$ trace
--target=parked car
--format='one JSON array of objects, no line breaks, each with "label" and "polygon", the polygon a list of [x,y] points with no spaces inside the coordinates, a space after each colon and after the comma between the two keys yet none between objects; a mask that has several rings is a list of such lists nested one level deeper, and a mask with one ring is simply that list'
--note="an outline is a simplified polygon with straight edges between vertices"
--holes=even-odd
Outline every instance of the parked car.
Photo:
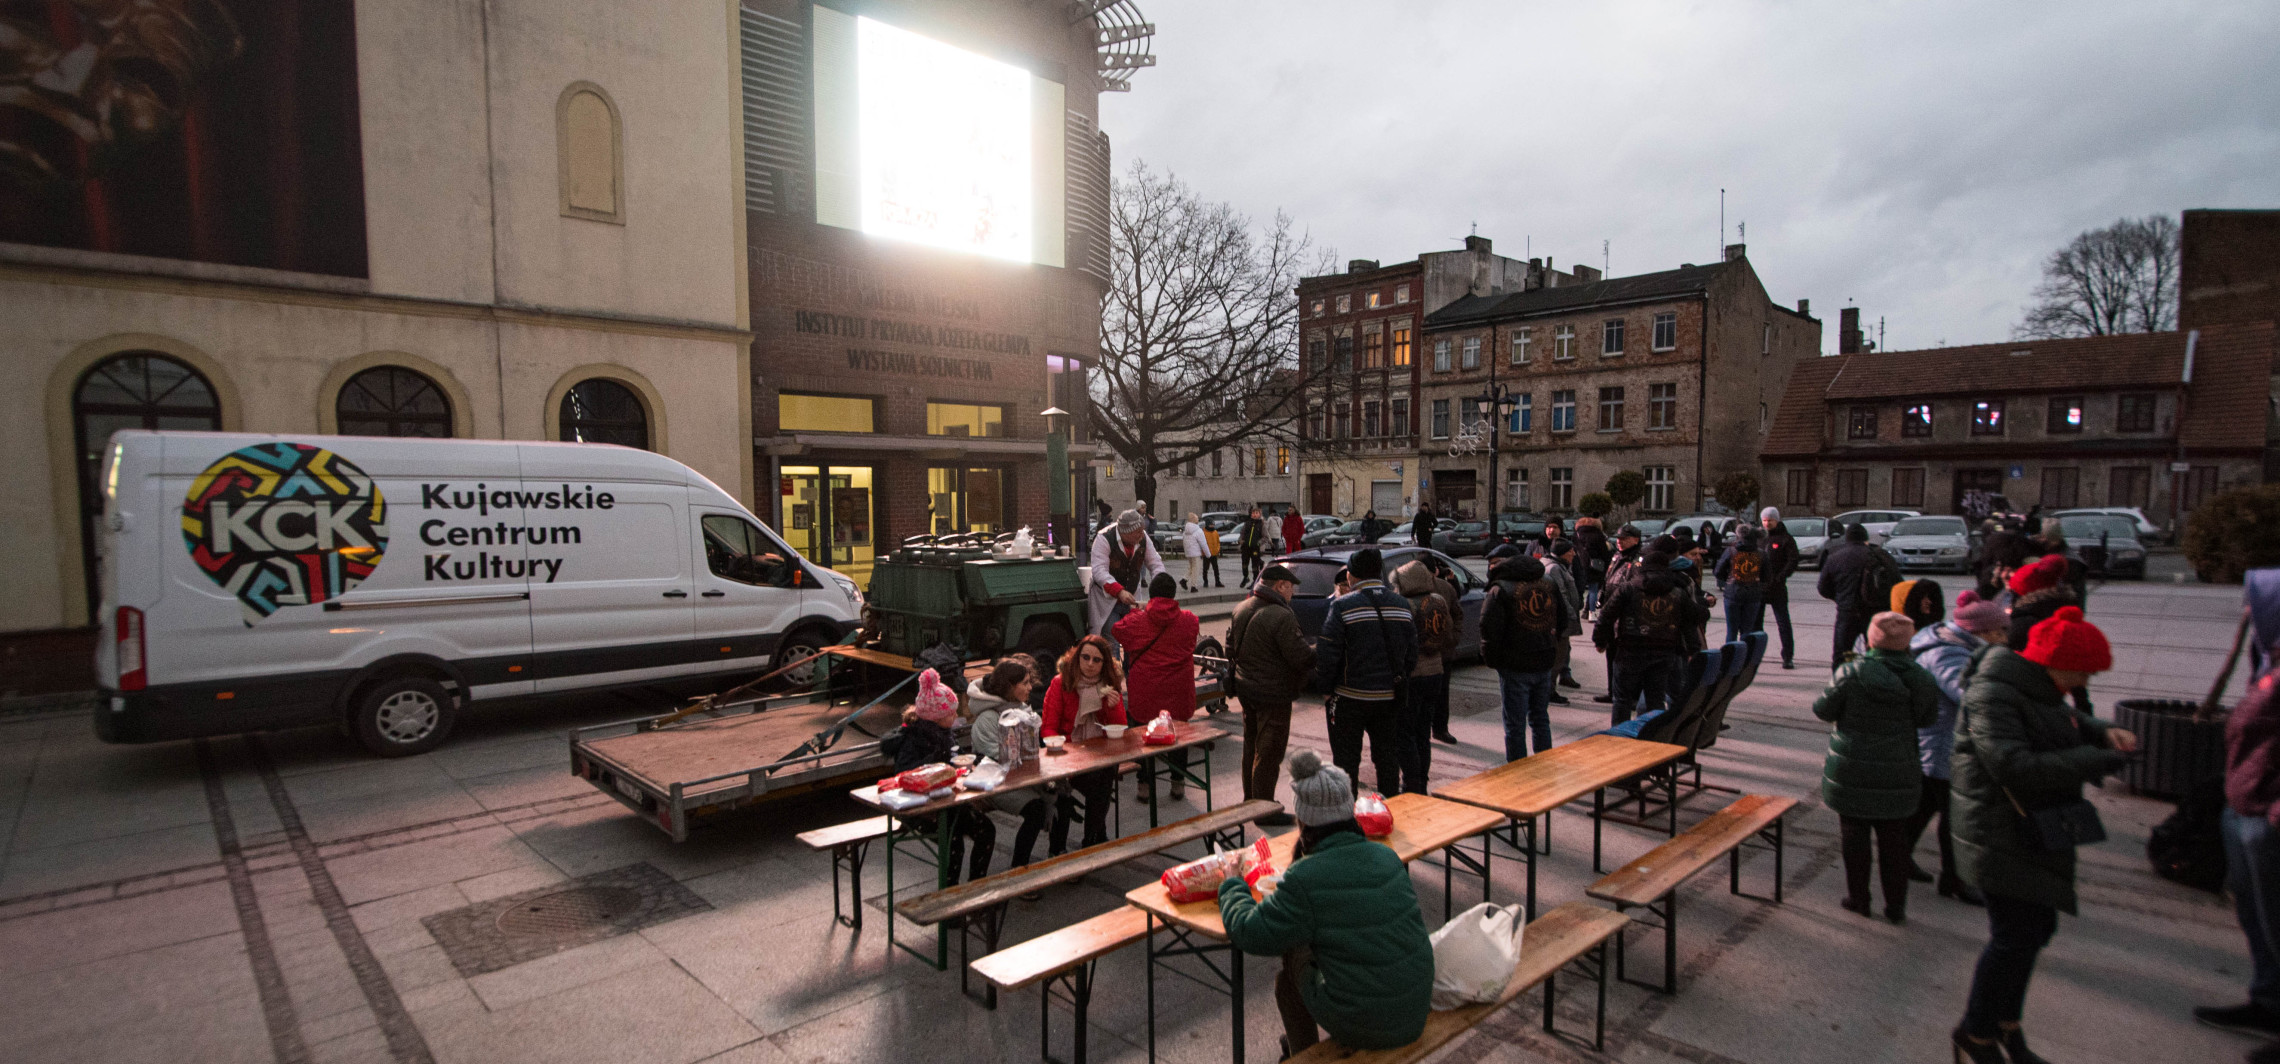
[{"label": "parked car", "polygon": [[[1498,515],[1497,524],[1499,531],[1510,539],[1518,541],[1533,540],[1540,535],[1545,525],[1553,519],[1544,515],[1522,512],[1506,512]],[[1563,529],[1572,534],[1573,526],[1572,519],[1563,521]]]},{"label": "parked car", "polygon": [[2093,575],[2141,579],[2145,576],[2147,553],[2143,541],[2138,538],[2136,522],[2125,516],[2114,514],[2083,514],[2060,517],[2061,529],[2069,544],[2090,568]]},{"label": "parked car", "polygon": [[1359,519],[1346,521],[1307,532],[1302,539],[1302,548],[1356,544],[1360,542],[1362,523]]},{"label": "parked car", "polygon": [[1378,544],[1382,546],[1415,546],[1414,521],[1404,521],[1386,534],[1378,539]]},{"label": "parked car", "polygon": [[1800,569],[1819,569],[1828,548],[1830,523],[1827,519],[1818,517],[1783,518],[1783,525],[1796,541],[1798,546],[1799,564]]},{"label": "parked car", "polygon": [[1972,568],[1974,547],[1970,528],[1964,518],[1955,516],[1918,516],[1904,519],[1893,525],[1884,545],[1904,571],[1968,572]]},{"label": "parked car", "polygon": [[1459,521],[1436,532],[1431,547],[1451,557],[1476,556],[1486,553],[1488,539],[1487,522],[1482,520]]},{"label": "parked car", "polygon": [[1709,524],[1725,539],[1730,539],[1738,526],[1736,515],[1701,512],[1668,519],[1655,533],[1648,533],[1642,524],[1641,529],[1643,534],[1650,535],[1673,531],[1680,526],[1693,529],[1697,542],[1701,540],[1702,525]]},{"label": "parked car", "polygon": [[[1304,634],[1310,641],[1318,637],[1331,599],[1335,595],[1334,578],[1352,553],[1362,548],[1358,545],[1345,545],[1310,549],[1278,557],[1275,561],[1290,568],[1300,579],[1291,604]],[[1448,564],[1460,593],[1460,632],[1453,658],[1471,658],[1479,656],[1481,605],[1489,585],[1485,578],[1472,573],[1445,553],[1412,546],[1383,549],[1385,570],[1388,575],[1401,566],[1424,555],[1438,555]]]},{"label": "parked car", "polygon": [[2106,515],[2126,518],[2132,522],[2136,538],[2143,542],[2160,542],[2166,537],[2166,530],[2146,516],[2140,507],[2097,507],[2068,509],[2047,513],[2042,516],[2061,518],[2089,515]]},{"label": "parked car", "polygon": [[1889,536],[1894,525],[1907,518],[1921,516],[1920,511],[1908,510],[1859,510],[1839,514],[1830,519],[1833,528],[1840,522],[1845,525],[1866,524],[1871,542],[1882,544]]}]

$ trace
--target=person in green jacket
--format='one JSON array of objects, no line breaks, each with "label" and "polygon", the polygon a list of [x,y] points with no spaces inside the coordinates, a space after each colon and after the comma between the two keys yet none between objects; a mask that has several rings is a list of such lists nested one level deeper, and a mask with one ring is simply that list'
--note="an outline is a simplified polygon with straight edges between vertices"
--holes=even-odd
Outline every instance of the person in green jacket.
[{"label": "person in green jacket", "polygon": [[2096,719],[2068,704],[2068,693],[2083,689],[2092,674],[2112,668],[2107,638],[2073,605],[2032,626],[2022,649],[1991,645],[1976,652],[1957,719],[1950,803],[1959,876],[1984,893],[1991,937],[1978,960],[1964,1017],[1951,1035],[1957,1061],[1983,1064],[2043,1064],[2027,1047],[2020,1027],[2027,987],[2039,952],[2056,931],[2058,912],[2076,912],[2073,849],[2036,846],[2026,814],[2081,800],[2083,785],[2120,770],[2138,745],[2134,734]]},{"label": "person in green jacket", "polygon": [[1265,901],[1255,902],[1244,879],[1231,876],[1220,885],[1218,900],[1230,944],[1247,954],[1283,956],[1284,962],[1275,982],[1276,1000],[1285,1028],[1285,1054],[1297,1054],[1318,1042],[1317,1023],[1342,1045],[1354,1049],[1389,1049],[1409,1044],[1421,1037],[1430,1007],[1435,961],[1408,869],[1390,848],[1366,838],[1353,817],[1353,786],[1345,770],[1323,764],[1316,752],[1304,749],[1290,759],[1294,805],[1301,832],[1294,860]]},{"label": "person in green jacket", "polygon": [[1938,717],[1938,688],[1932,674],[1916,663],[1907,649],[1916,627],[1906,615],[1889,611],[1872,616],[1867,630],[1868,652],[1843,665],[1815,704],[1814,715],[1833,724],[1822,782],[1824,804],[1839,815],[1847,892],[1842,907],[1869,916],[1870,837],[1873,832],[1887,920],[1904,923],[1913,842],[1906,828],[1921,799],[1922,775],[1918,756],[1917,729],[1933,723]]}]

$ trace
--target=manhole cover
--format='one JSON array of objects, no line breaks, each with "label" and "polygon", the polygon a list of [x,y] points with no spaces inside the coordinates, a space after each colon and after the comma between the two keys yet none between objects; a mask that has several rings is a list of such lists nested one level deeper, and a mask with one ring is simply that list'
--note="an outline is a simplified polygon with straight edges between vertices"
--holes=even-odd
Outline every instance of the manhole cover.
[{"label": "manhole cover", "polygon": [[523,936],[572,935],[605,927],[642,909],[644,899],[639,891],[623,887],[598,886],[575,888],[521,902],[501,911],[495,925],[504,934]]}]

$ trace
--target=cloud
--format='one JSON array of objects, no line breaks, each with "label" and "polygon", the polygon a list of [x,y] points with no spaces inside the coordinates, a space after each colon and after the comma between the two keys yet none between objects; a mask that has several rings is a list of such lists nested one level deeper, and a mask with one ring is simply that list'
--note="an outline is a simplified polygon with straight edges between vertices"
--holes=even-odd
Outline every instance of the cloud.
[{"label": "cloud", "polygon": [[2080,231],[2130,216],[2200,207],[2280,207],[2280,80],[2270,77],[2270,42],[2280,39],[2280,5],[2203,3],[1913,4],[1386,2],[1348,0],[1141,0],[1160,63],[1101,105],[1120,165],[1140,158],[1259,218],[1280,209],[1341,256],[1398,260],[1453,245],[1474,224],[1505,253],[1600,265],[1625,275],[1714,260],[1719,253],[1719,188],[1726,189],[1726,241],[1747,221],[1751,259],[1777,301],[1811,298],[1824,315],[1855,299],[1895,348],[2003,340],[2051,251]]}]

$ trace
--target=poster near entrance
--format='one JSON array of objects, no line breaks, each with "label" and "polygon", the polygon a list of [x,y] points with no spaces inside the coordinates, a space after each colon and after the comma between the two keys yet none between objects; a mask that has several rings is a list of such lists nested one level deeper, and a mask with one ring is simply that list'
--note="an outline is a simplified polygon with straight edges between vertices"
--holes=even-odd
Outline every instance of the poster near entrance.
[{"label": "poster near entrance", "polygon": [[928,531],[936,535],[966,532],[994,535],[1006,526],[1005,484],[1008,474],[1005,470],[988,468],[931,467],[928,471],[929,489]]},{"label": "poster near entrance", "polygon": [[808,559],[849,575],[861,586],[867,585],[874,561],[871,466],[783,466],[779,487],[783,494],[784,527],[780,530],[790,545]]}]

